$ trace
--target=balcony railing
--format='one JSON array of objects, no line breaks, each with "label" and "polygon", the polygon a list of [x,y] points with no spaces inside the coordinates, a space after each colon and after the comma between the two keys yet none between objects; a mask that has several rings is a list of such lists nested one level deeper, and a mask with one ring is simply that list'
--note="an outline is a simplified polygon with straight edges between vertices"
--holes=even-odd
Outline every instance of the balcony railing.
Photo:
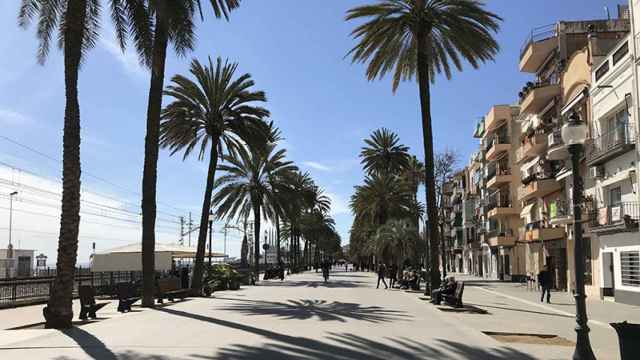
[{"label": "balcony railing", "polygon": [[593,228],[613,226],[623,226],[626,228],[637,228],[640,220],[640,203],[636,202],[624,202],[622,203],[599,208],[591,219],[591,225]]},{"label": "balcony railing", "polygon": [[636,142],[635,133],[634,128],[627,123],[618,126],[612,130],[595,138],[594,138],[589,150],[588,157],[589,165],[598,165],[612,158],[633,148]]},{"label": "balcony railing", "polygon": [[550,25],[541,26],[533,29],[527,37],[520,50],[520,59],[524,56],[526,52],[528,47],[535,42],[545,40],[557,36],[556,24],[548,24]]},{"label": "balcony railing", "polygon": [[506,208],[511,207],[511,202],[509,194],[503,194],[501,193],[496,196],[495,195],[490,198],[487,205],[487,211],[491,211],[495,208]]},{"label": "balcony railing", "polygon": [[513,237],[515,232],[511,229],[491,229],[487,231],[487,236],[488,238],[501,237]]}]

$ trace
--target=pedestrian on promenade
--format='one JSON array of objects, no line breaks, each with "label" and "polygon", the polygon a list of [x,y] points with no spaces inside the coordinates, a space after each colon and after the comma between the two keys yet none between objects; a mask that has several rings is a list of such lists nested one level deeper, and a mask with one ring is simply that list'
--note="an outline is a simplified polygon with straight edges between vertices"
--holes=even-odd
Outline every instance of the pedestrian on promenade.
[{"label": "pedestrian on promenade", "polygon": [[390,282],[389,286],[392,288],[394,288],[394,284],[395,286],[397,280],[397,276],[398,268],[396,264],[395,263],[391,265],[389,277],[390,277]]},{"label": "pedestrian on promenade", "polygon": [[385,277],[386,267],[383,263],[381,263],[378,268],[378,272],[377,270],[378,276],[377,287],[375,288],[379,288],[379,287],[381,280],[385,287],[385,289],[388,289],[388,286],[384,278]]},{"label": "pedestrian on promenade", "polygon": [[546,292],[546,302],[550,304],[550,292],[553,284],[551,273],[548,269],[546,265],[545,265],[538,275],[538,282],[540,287],[542,291],[541,296],[541,302],[543,302]]}]

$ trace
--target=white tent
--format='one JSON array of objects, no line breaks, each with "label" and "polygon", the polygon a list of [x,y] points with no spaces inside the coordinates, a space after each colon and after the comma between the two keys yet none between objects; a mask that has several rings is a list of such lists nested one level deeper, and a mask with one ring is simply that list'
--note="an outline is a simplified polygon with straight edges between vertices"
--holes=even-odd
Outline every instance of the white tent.
[{"label": "white tent", "polygon": [[[98,252],[92,255],[91,268],[93,272],[118,271],[142,271],[141,254],[141,242],[127,245]],[[155,244],[155,271],[167,271],[172,269],[172,261],[175,259],[190,259],[195,258],[197,249],[194,247],[188,247],[175,244]],[[222,258],[225,254],[217,253],[212,253],[212,257],[217,258]],[[205,250],[205,259],[209,254]]]}]

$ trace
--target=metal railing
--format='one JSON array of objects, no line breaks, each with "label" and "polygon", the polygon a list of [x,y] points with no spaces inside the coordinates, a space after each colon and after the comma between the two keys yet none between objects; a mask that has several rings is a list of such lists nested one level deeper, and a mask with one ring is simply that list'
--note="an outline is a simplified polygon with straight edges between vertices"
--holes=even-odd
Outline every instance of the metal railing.
[{"label": "metal railing", "polygon": [[612,130],[599,136],[594,138],[592,141],[589,152],[589,160],[594,160],[605,156],[610,152],[617,150],[625,145],[635,144],[636,141],[634,128],[627,123],[625,123],[617,126]]},{"label": "metal railing", "polygon": [[498,194],[491,196],[488,201],[487,206],[487,211],[490,211],[494,209],[499,207],[502,208],[506,208],[511,207],[511,203],[510,196],[508,193],[498,193]]},{"label": "metal railing", "polygon": [[[10,307],[22,304],[45,302],[48,300],[55,276],[35,276],[37,277],[0,279],[0,308],[6,307]],[[106,272],[82,272],[80,271],[75,274],[73,294],[77,297],[79,285],[90,285],[94,287],[97,295],[115,295],[115,289],[117,284],[123,282],[138,282],[142,280],[142,272],[132,271]]]},{"label": "metal railing", "polygon": [[527,37],[520,50],[520,60],[523,57],[527,49],[532,43],[548,39],[557,36],[557,29],[556,24],[549,24],[547,25],[541,26],[533,29]]},{"label": "metal railing", "polygon": [[502,237],[510,237],[514,236],[514,231],[511,229],[491,229],[487,231],[487,238]]},{"label": "metal railing", "polygon": [[591,218],[591,227],[598,227],[624,224],[628,227],[637,227],[640,220],[640,203],[636,202],[624,202],[617,204],[598,208]]}]

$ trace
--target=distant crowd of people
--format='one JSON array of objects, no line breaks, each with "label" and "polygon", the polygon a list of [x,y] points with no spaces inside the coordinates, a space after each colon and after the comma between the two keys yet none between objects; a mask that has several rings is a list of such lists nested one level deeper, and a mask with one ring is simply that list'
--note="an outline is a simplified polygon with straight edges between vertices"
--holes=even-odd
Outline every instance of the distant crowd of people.
[{"label": "distant crowd of people", "polygon": [[[384,285],[385,289],[392,288],[407,289],[411,289],[418,290],[419,286],[421,269],[418,269],[406,266],[401,269],[398,268],[397,264],[393,264],[388,267],[384,263],[378,264],[377,273],[378,275],[377,288],[379,288],[381,283]],[[385,278],[389,278],[389,284],[387,284]]]}]

